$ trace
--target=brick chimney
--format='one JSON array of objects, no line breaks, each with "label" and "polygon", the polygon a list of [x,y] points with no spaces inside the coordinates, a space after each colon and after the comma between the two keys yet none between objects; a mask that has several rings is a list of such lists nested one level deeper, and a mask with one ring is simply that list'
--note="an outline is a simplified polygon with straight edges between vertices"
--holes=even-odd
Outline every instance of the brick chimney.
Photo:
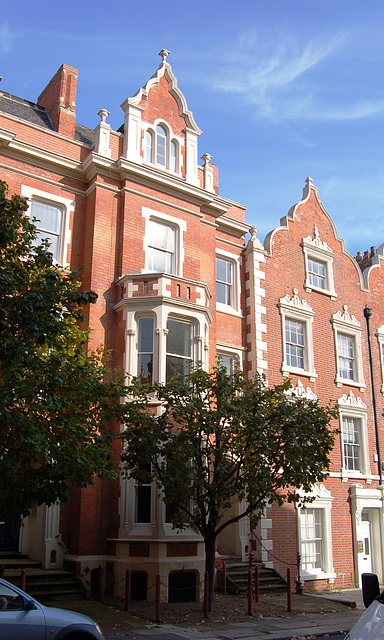
[{"label": "brick chimney", "polygon": [[74,139],[76,119],[76,95],[78,71],[70,66],[63,64],[42,92],[38,98],[37,104],[46,108],[56,129],[56,131]]}]

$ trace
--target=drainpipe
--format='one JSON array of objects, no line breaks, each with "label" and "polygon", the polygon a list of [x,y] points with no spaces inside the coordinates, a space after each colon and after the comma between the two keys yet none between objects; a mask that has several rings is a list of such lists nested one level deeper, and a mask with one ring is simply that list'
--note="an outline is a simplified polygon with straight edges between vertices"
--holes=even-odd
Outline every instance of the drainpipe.
[{"label": "drainpipe", "polygon": [[[375,389],[371,342],[370,327],[370,318],[372,315],[372,309],[366,305],[364,309],[364,315],[366,319],[367,329],[367,335],[369,354],[369,358],[372,393],[372,401],[374,416],[376,447],[379,478],[379,489],[381,492],[381,503],[383,505],[384,495],[384,488],[382,482],[382,473],[381,464],[380,447],[378,426]],[[379,523],[380,546],[381,554],[381,568],[382,572],[381,579],[382,583],[384,580],[384,568],[383,563],[384,559],[383,538],[383,506],[380,508]]]},{"label": "drainpipe", "polygon": [[365,305],[364,311],[364,315],[366,319],[367,329],[367,335],[369,355],[370,373],[371,378],[372,396],[372,401],[374,416],[375,435],[376,443],[376,448],[378,468],[379,478],[379,485],[382,486],[382,469],[380,452],[380,448],[379,435],[377,414],[376,399],[373,365],[371,344],[370,325],[369,321],[372,314],[372,309]]}]

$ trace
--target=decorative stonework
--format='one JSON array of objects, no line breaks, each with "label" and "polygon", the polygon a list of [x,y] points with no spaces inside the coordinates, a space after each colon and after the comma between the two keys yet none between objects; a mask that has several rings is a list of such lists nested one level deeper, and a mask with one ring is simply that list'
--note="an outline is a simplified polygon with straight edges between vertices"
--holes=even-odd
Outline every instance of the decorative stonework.
[{"label": "decorative stonework", "polygon": [[296,491],[297,494],[303,497],[312,497],[318,499],[333,500],[331,492],[327,490],[324,484],[320,483],[321,484],[316,484],[312,485],[312,489],[310,492],[306,492],[301,488]]},{"label": "decorative stonework", "polygon": [[344,304],[343,308],[343,312],[339,311],[332,315],[332,319],[337,322],[347,324],[356,327],[361,327],[361,325],[354,315],[350,315],[348,311],[348,306]]},{"label": "decorative stonework", "polygon": [[332,254],[332,251],[325,241],[321,241],[318,229],[315,224],[314,231],[314,239],[310,235],[303,239],[303,245],[313,248]]},{"label": "decorative stonework", "polygon": [[300,379],[299,379],[297,383],[296,387],[292,384],[290,388],[286,393],[290,395],[295,396],[299,398],[305,398],[309,400],[317,400],[317,397],[310,387],[304,387],[304,386]]},{"label": "decorative stonework", "polygon": [[365,409],[368,407],[367,406],[360,397],[356,397],[353,393],[354,392],[350,391],[349,394],[343,394],[338,400],[338,404],[339,406],[359,408],[360,409]]},{"label": "decorative stonework", "polygon": [[314,314],[313,310],[310,306],[305,299],[300,300],[298,293],[298,289],[297,288],[293,289],[293,295],[292,297],[288,294],[280,299],[279,302],[280,306],[284,306],[312,314]]}]

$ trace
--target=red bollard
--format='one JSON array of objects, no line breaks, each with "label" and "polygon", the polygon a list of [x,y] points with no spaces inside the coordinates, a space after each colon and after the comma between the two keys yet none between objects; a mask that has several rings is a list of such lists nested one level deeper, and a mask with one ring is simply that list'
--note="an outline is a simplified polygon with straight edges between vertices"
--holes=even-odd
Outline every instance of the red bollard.
[{"label": "red bollard", "polygon": [[0,578],[4,579],[5,569],[5,568],[3,564],[0,568]]},{"label": "red bollard", "polygon": [[209,580],[208,573],[206,570],[204,580],[204,618],[208,618],[209,600]]},{"label": "red bollard", "polygon": [[224,561],[222,564],[222,571],[223,587],[222,591],[225,596],[226,592],[226,564]]},{"label": "red bollard", "polygon": [[255,567],[255,602],[259,602],[259,567],[257,564]]},{"label": "red bollard", "polygon": [[292,611],[291,600],[291,582],[290,569],[288,566],[287,571],[287,611],[290,612]]},{"label": "red bollard", "polygon": [[157,574],[156,579],[156,623],[160,623],[160,576],[161,575]]},{"label": "red bollard", "polygon": [[130,593],[130,570],[126,570],[125,589],[125,608],[124,606],[125,611],[129,611]]},{"label": "red bollard", "polygon": [[21,582],[20,587],[22,591],[25,591],[26,579],[26,574],[25,569],[22,569],[21,572]]},{"label": "red bollard", "polygon": [[248,616],[252,616],[253,615],[252,608],[252,594],[252,570],[253,569],[249,568],[248,573]]}]

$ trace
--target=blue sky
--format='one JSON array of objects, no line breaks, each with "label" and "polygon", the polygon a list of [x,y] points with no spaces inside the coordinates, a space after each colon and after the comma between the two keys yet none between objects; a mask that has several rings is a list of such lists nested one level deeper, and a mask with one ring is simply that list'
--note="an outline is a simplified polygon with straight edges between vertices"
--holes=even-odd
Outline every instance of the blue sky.
[{"label": "blue sky", "polygon": [[186,3],[175,1],[69,0],[57,3],[0,0],[0,89],[34,101],[62,62],[78,68],[77,121],[91,128],[97,126],[99,108],[107,108],[111,113],[108,120],[113,128],[118,128],[124,119],[120,104],[148,80],[160,63],[158,52],[164,47],[172,52],[168,59],[198,125],[203,131],[199,145],[200,155],[209,152],[219,168],[221,194],[248,206],[247,222],[258,226],[261,240],[301,197],[306,177],[311,176],[349,251],[354,255],[384,241],[384,92],[383,73],[384,51],[384,2],[380,0],[259,0],[209,0]]}]

